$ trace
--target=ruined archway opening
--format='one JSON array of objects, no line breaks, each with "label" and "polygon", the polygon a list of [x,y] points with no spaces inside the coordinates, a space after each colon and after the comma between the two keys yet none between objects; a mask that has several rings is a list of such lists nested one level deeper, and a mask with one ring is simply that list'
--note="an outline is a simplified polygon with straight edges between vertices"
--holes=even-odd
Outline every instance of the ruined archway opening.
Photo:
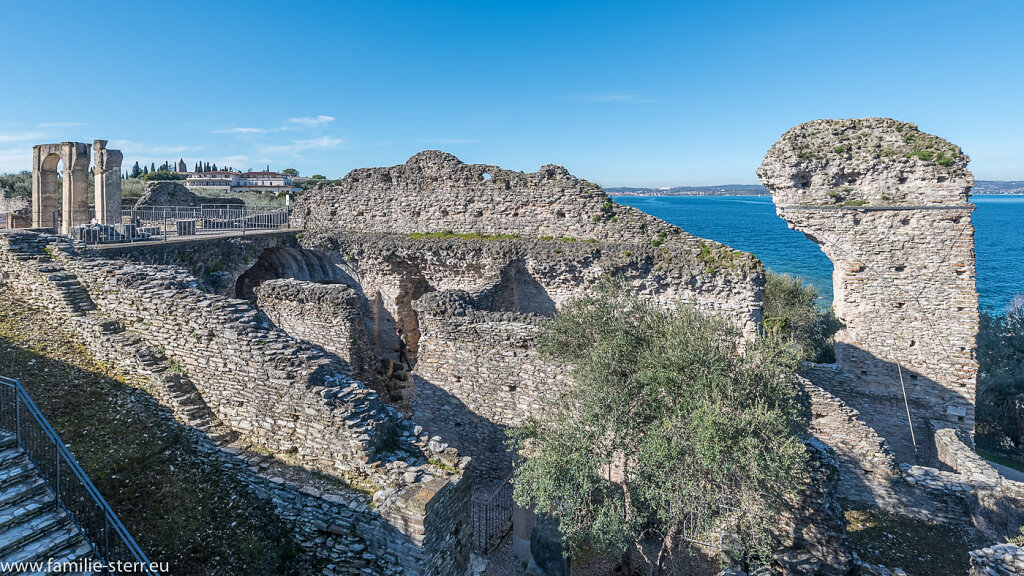
[{"label": "ruined archway opening", "polygon": [[338,254],[324,251],[287,247],[273,247],[263,250],[255,263],[239,276],[235,282],[234,294],[238,298],[256,302],[255,289],[266,280],[291,279],[322,284],[344,284],[355,287],[359,285],[344,268],[344,263]]},{"label": "ruined archway opening", "polygon": [[64,164],[59,154],[53,153],[47,155],[41,160],[38,176],[38,190],[37,197],[33,198],[33,209],[38,213],[37,220],[33,225],[56,228],[59,224],[61,216],[61,207],[63,200],[63,178]]},{"label": "ruined archway opening", "polygon": [[556,313],[556,305],[545,287],[531,274],[523,260],[515,260],[501,270],[498,283],[482,294],[479,300],[483,307],[490,311],[501,312],[512,312],[551,317]]}]

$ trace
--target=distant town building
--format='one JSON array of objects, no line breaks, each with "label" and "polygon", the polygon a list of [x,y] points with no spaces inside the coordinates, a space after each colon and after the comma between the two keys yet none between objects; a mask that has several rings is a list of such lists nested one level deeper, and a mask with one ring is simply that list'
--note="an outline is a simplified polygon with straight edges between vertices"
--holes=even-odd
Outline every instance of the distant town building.
[{"label": "distant town building", "polygon": [[298,191],[302,189],[294,185],[291,177],[283,174],[269,171],[251,172],[211,171],[209,172],[190,172],[184,184],[190,188],[217,188],[233,192],[271,192],[277,194]]}]

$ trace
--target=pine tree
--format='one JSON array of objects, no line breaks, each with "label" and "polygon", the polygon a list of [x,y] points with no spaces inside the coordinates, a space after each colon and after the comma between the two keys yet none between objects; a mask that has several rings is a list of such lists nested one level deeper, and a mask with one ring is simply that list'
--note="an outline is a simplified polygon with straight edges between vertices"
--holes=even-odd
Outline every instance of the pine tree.
[{"label": "pine tree", "polygon": [[149,169],[148,167],[144,167],[143,170],[143,175],[148,174],[149,174]]},{"label": "pine tree", "polygon": [[133,178],[138,178],[141,173],[141,169],[139,164],[137,160],[132,167],[131,176]]},{"label": "pine tree", "polygon": [[213,164],[212,167],[213,171],[218,171],[217,165],[215,164]]},{"label": "pine tree", "polygon": [[150,172],[155,172],[156,170],[155,162],[151,162],[150,168]]},{"label": "pine tree", "polygon": [[201,167],[199,162],[196,162],[194,171],[197,173],[202,172]]}]

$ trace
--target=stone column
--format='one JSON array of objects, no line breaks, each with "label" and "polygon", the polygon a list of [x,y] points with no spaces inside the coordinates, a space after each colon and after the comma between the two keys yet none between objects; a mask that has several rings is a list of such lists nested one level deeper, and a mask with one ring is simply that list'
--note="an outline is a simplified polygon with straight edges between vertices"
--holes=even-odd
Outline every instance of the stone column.
[{"label": "stone column", "polygon": [[88,200],[89,152],[89,146],[83,143],[65,142],[61,145],[61,160],[64,165],[62,211],[61,234],[68,234],[73,226],[89,222]]},{"label": "stone column", "polygon": [[975,353],[978,319],[972,216],[974,206],[967,201],[974,178],[966,168],[968,160],[960,148],[936,136],[920,132],[915,125],[889,119],[873,118],[857,120],[819,120],[793,127],[770,149],[757,173],[772,194],[779,216],[819,245],[833,263],[834,311],[845,327],[836,337],[836,355],[844,376],[830,390],[861,411],[862,417],[885,437],[904,462],[914,457],[903,393],[905,387],[918,443],[925,441],[928,419],[949,421],[973,433],[977,365]]},{"label": "stone column", "polygon": [[45,144],[33,146],[32,185],[31,212],[32,216],[32,228],[51,227],[53,214],[58,208],[58,196],[57,192],[58,184],[57,165],[61,158],[61,144]]},{"label": "stone column", "polygon": [[95,204],[95,212],[97,221],[101,224],[116,224],[121,222],[121,165],[123,158],[121,151],[106,148],[107,140],[95,140],[93,146],[95,162],[94,180]]}]

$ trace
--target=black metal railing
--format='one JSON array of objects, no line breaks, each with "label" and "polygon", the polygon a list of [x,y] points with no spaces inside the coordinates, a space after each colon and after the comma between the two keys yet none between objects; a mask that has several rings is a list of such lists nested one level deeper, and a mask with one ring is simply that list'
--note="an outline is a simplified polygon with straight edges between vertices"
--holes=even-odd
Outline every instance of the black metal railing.
[{"label": "black metal railing", "polygon": [[489,494],[472,497],[473,546],[478,552],[488,552],[500,543],[502,539],[512,526],[513,502],[513,488],[511,475],[495,490]]},{"label": "black metal railing", "polygon": [[[290,227],[290,208],[268,209],[256,209],[233,205],[220,205],[212,204],[197,207],[159,206],[122,210],[119,222],[104,225],[96,224],[79,225],[71,229],[71,235],[89,244],[112,243],[127,243],[145,241],[165,241],[169,239],[206,235],[282,229]],[[55,227],[59,221],[59,213],[55,211],[53,218]]]},{"label": "black metal railing", "polygon": [[64,509],[86,538],[101,562],[108,567],[103,572],[109,574],[109,565],[117,562],[133,564],[133,569],[143,574],[158,576],[149,560],[60,439],[20,383],[16,380],[0,377],[0,427],[14,434],[20,447],[46,482],[56,498],[56,505]]}]

